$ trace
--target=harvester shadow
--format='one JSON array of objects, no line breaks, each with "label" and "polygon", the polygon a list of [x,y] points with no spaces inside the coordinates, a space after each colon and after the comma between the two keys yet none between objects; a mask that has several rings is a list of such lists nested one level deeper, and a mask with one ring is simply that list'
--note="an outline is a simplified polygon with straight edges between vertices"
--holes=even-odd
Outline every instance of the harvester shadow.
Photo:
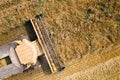
[{"label": "harvester shadow", "polygon": [[37,36],[35,32],[31,22],[30,21],[30,20],[26,22],[25,23],[24,25],[27,32],[28,38],[31,40],[29,41],[33,41],[37,39]]},{"label": "harvester shadow", "polygon": [[40,56],[39,55],[38,60],[44,73],[46,74],[50,74],[51,72],[49,65],[46,58],[44,54]]}]

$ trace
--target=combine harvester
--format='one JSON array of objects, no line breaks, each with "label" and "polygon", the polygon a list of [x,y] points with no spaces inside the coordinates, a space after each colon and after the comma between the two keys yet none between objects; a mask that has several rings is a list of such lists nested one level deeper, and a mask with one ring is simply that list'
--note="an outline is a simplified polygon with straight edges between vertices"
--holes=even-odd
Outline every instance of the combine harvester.
[{"label": "combine harvester", "polygon": [[42,18],[42,14],[39,15],[38,15],[33,19],[30,20],[30,21],[32,25],[34,30],[37,37],[37,39],[33,41],[31,41],[25,38],[19,39],[21,40],[16,40],[6,45],[0,47],[0,61],[1,61],[0,63],[4,62],[5,59],[7,63],[6,64],[8,65],[0,67],[0,79],[3,79],[16,74],[21,73],[29,67],[33,65],[36,65],[37,60],[38,56],[40,56],[44,54],[46,58],[47,62],[52,73],[55,73],[60,71],[64,69],[64,67],[62,66],[58,56],[57,55],[54,48],[51,40],[44,24]]}]

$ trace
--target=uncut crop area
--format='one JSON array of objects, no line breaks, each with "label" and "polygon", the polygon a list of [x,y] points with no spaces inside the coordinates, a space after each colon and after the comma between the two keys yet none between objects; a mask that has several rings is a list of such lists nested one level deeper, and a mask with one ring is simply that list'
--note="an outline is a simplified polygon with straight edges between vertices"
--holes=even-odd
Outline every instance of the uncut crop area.
[{"label": "uncut crop area", "polygon": [[91,54],[96,52],[98,53],[102,53],[106,51],[110,46],[115,46],[119,44],[120,44],[120,0],[3,0],[1,1],[0,2],[0,46],[1,46],[12,41],[16,39],[21,35],[27,35],[25,28],[25,23],[30,19],[41,13],[44,15],[44,21],[55,48],[60,58],[63,62],[64,64],[72,59],[79,58],[87,54]]}]

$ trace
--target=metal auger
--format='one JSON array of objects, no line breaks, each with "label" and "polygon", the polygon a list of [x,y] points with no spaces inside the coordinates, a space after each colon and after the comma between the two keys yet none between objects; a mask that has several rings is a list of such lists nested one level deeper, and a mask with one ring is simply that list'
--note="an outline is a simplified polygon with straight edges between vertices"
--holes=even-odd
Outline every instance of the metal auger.
[{"label": "metal auger", "polygon": [[53,46],[53,44],[50,38],[45,25],[42,19],[43,14],[42,16],[42,14],[38,15],[37,15],[35,19],[36,20],[31,20],[31,22],[37,35],[38,39],[39,42],[42,48],[47,60],[49,65],[52,72],[53,73],[63,70],[64,68],[61,64],[60,60]]}]

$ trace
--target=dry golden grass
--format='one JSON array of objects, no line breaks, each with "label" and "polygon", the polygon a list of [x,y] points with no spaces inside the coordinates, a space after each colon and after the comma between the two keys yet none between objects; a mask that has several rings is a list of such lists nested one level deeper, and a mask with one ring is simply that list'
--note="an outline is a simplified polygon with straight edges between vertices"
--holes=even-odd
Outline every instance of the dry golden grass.
[{"label": "dry golden grass", "polygon": [[94,67],[92,67],[84,71],[81,71],[73,74],[61,79],[62,80],[102,80],[100,79],[105,80],[111,80],[113,78],[115,80],[119,80],[120,78],[120,68],[119,64],[120,66],[119,60],[120,62],[120,57],[116,57],[116,58],[111,59],[108,61],[104,63],[102,63]]},{"label": "dry golden grass", "polygon": [[[0,22],[1,20],[0,29],[0,45],[2,45],[11,41],[18,38],[21,35],[26,35],[26,32],[23,25],[28,19],[32,18],[37,14],[42,13],[45,15],[44,19],[48,30],[54,43],[56,49],[62,60],[65,62],[68,60],[71,60],[74,56],[75,55],[79,56],[84,55],[88,53],[93,53],[95,50],[104,49],[113,44],[117,42],[119,42],[120,31],[119,16],[120,16],[119,11],[120,3],[119,5],[120,0],[114,1],[109,1],[105,0],[99,1],[91,0],[93,1],[87,0],[70,0],[72,1],[66,0],[57,0],[59,1],[51,0],[42,0],[34,1],[36,0],[31,1],[23,0],[8,0],[8,2],[2,3],[2,1],[0,6],[4,9],[0,9]],[[10,7],[5,7],[8,6]]]},{"label": "dry golden grass", "polygon": [[91,55],[95,53],[99,54],[100,53],[104,53],[109,46],[115,46],[119,44],[120,44],[120,38],[119,40],[120,34],[120,6],[120,0],[69,0],[8,0],[8,3],[4,0],[2,1],[4,2],[0,2],[0,45],[3,45],[18,38],[21,35],[27,35],[26,31],[24,27],[24,23],[31,18],[34,18],[35,15],[42,13],[44,14],[44,20],[47,27],[47,29],[54,44],[55,48],[57,52],[64,64],[66,64],[73,59],[80,58],[87,54],[91,54]]}]

